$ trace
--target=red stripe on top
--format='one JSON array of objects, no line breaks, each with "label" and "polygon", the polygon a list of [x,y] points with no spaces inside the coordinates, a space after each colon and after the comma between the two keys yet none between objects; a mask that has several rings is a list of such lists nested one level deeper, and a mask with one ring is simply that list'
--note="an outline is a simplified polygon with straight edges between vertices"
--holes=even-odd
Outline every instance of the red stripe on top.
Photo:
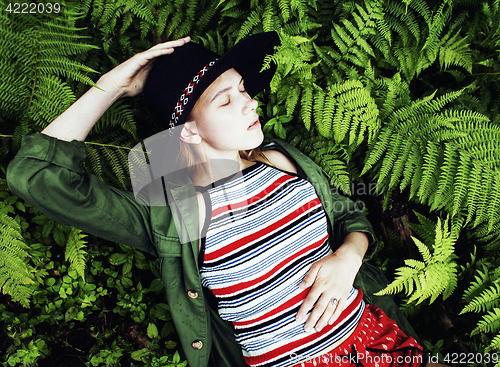
[{"label": "red stripe on top", "polygon": [[286,259],[288,261],[283,261],[279,263],[261,276],[250,281],[244,282],[239,282],[232,286],[224,286],[224,288],[216,289],[218,288],[211,288],[212,292],[217,296],[226,296],[231,295],[239,291],[243,290],[247,290],[264,281],[269,279],[273,276],[283,268],[287,266],[296,259],[304,254],[317,248],[321,246],[325,242],[328,237],[328,234],[319,240],[303,248],[299,251],[293,254]]},{"label": "red stripe on top", "polygon": [[291,176],[287,175],[279,177],[262,191],[251,197],[250,201],[248,200],[241,201],[237,203],[225,205],[215,209],[213,209],[212,214],[212,218],[217,216],[227,211],[238,209],[249,205],[260,200],[266,196],[271,193],[278,187],[285,182],[289,180]]},{"label": "red stripe on top", "polygon": [[236,251],[240,248],[261,238],[266,237],[266,235],[285,226],[303,213],[307,209],[313,208],[321,204],[318,198],[316,198],[308,202],[278,221],[260,230],[231,243],[219,249],[206,254],[204,259],[205,263],[211,261],[223,258],[228,255]]},{"label": "red stripe on top", "polygon": [[[318,332],[313,332],[311,333],[305,334],[305,337],[277,348],[270,352],[259,356],[251,357],[244,356],[245,361],[250,365],[254,365],[261,364],[279,356],[288,355],[290,351],[300,347],[308,343],[318,340]],[[320,334],[325,334],[329,332],[346,319],[349,314],[355,311],[362,299],[363,295],[362,291],[358,289],[358,293],[355,300],[345,308],[335,322],[331,325],[327,325],[321,330]]]},{"label": "red stripe on top", "polygon": [[262,315],[259,317],[252,320],[245,321],[241,322],[233,322],[235,328],[251,325],[265,320],[271,316],[275,314],[279,314],[281,312],[285,311],[291,307],[293,307],[304,300],[311,287],[309,287],[304,289],[298,294],[289,300],[285,303],[281,305],[267,313]]}]

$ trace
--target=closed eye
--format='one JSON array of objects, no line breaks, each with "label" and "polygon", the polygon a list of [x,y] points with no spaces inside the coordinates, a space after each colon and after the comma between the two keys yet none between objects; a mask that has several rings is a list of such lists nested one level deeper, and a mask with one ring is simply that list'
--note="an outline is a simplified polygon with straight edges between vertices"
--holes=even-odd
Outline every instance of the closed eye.
[{"label": "closed eye", "polygon": [[239,86],[243,89],[239,91],[243,93],[246,93],[246,89],[244,85],[244,81],[242,77],[239,84]]},{"label": "closed eye", "polygon": [[[240,86],[244,87],[242,88],[244,89],[239,89],[239,92],[242,93],[247,94],[247,92],[243,85],[243,78],[240,83]],[[228,100],[224,103],[220,105],[221,107],[229,105],[231,101],[229,97]]]}]

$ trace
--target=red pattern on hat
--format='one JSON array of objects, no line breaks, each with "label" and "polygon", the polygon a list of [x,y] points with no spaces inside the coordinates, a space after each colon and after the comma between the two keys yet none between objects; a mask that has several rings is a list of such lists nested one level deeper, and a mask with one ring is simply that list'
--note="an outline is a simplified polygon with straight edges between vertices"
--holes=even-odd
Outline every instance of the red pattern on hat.
[{"label": "red pattern on hat", "polygon": [[177,122],[179,118],[182,114],[185,106],[189,100],[189,96],[194,92],[194,88],[209,69],[214,65],[218,58],[216,58],[203,67],[193,78],[183,92],[179,98],[174,109],[169,122],[169,128],[173,128],[173,127],[177,126]]}]

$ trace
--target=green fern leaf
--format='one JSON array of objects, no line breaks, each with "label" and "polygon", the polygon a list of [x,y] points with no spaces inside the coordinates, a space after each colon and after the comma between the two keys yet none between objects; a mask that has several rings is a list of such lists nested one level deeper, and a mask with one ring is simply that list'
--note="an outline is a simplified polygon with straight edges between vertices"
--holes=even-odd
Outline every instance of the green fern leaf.
[{"label": "green fern leaf", "polygon": [[301,114],[302,120],[307,130],[311,130],[311,116],[313,108],[313,90],[311,87],[307,87],[303,89],[301,99]]},{"label": "green fern leaf", "polygon": [[470,73],[472,73],[472,57],[471,53],[469,49],[469,45],[466,41],[466,38],[461,38],[458,32],[439,48],[439,58],[440,64],[442,69],[448,69],[451,65],[462,67]]},{"label": "green fern leaf", "polygon": [[441,171],[440,175],[438,179],[438,189],[434,197],[434,201],[431,207],[431,211],[432,210],[443,207],[445,205],[443,197],[450,195],[450,191],[453,186],[453,182],[455,175],[455,169],[457,165],[457,158],[458,152],[455,146],[451,145],[446,145],[444,152],[444,162],[441,166]]},{"label": "green fern leaf", "polygon": [[314,102],[313,111],[314,119],[318,127],[318,130],[322,136],[328,137],[330,130],[330,125],[324,126],[323,116],[323,112],[326,96],[325,92],[320,91],[316,91],[314,95]]},{"label": "green fern leaf", "polygon": [[497,280],[497,282],[493,283],[489,288],[485,289],[468,304],[460,313],[461,314],[468,312],[473,312],[478,313],[488,311],[500,305],[500,284]]},{"label": "green fern leaf", "polygon": [[456,239],[449,229],[448,219],[442,224],[439,218],[435,230],[435,236],[432,253],[427,245],[417,239],[412,237],[424,261],[409,259],[405,260],[405,267],[398,268],[396,272],[397,278],[383,290],[375,294],[378,295],[392,294],[400,292],[404,289],[407,296],[410,296],[408,302],[415,302],[418,304],[429,298],[430,303],[434,302],[441,293],[445,298],[451,295],[457,284],[456,263],[452,260],[456,257],[453,253]]},{"label": "green fern leaf", "polygon": [[[497,334],[493,339],[490,344],[485,350],[485,353],[488,353],[493,350],[500,350],[500,334]],[[495,367],[499,365],[500,363],[499,361],[495,366]]]},{"label": "green fern leaf", "polygon": [[290,4],[289,0],[278,0],[278,5],[281,12],[281,15],[285,24],[290,18]]},{"label": "green fern leaf", "polygon": [[494,331],[500,329],[500,308],[495,308],[488,312],[477,325],[477,327],[472,331],[471,335],[475,335],[481,332],[486,333]]},{"label": "green fern leaf", "polygon": [[483,181],[483,171],[481,165],[476,162],[472,162],[472,169],[470,175],[471,180],[469,190],[469,200],[467,200],[467,209],[468,213],[467,218],[467,222],[471,221],[473,216],[477,213],[478,207],[479,198],[483,190],[482,185],[477,184]]},{"label": "green fern leaf", "polygon": [[432,191],[437,185],[435,175],[438,165],[439,152],[437,144],[428,141],[427,146],[427,153],[424,157],[424,164],[422,168],[422,173],[423,171],[420,187],[417,194],[423,201],[429,194],[426,192],[430,187]]},{"label": "green fern leaf", "polygon": [[82,240],[87,236],[84,234],[80,230],[73,228],[70,231],[68,238],[68,241],[66,245],[65,260],[70,262],[70,268],[74,269],[81,278],[85,281],[85,272],[86,256],[87,252],[85,251],[86,245],[86,241]]},{"label": "green fern leaf", "polygon": [[30,302],[30,298],[34,290],[33,286],[35,283],[32,273],[33,269],[27,265],[24,259],[29,257],[29,246],[25,243],[21,233],[21,229],[18,223],[7,215],[3,210],[0,210],[0,285],[2,293],[11,295],[13,301],[21,303],[24,307],[28,307]]},{"label": "green fern leaf", "polygon": [[[261,7],[257,7],[256,9],[252,11],[250,15],[247,18],[245,22],[241,27],[236,40],[236,43],[242,39],[248,36],[253,31],[257,28],[261,28],[263,20],[262,15],[264,12]],[[254,32],[257,33],[259,32]]]}]

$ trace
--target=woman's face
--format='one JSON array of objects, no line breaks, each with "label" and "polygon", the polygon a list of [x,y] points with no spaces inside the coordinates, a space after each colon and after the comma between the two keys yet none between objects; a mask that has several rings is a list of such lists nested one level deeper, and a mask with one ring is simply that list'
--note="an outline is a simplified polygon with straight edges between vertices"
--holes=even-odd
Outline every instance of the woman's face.
[{"label": "woman's face", "polygon": [[[263,139],[263,135],[256,110],[258,103],[250,97],[245,90],[242,76],[233,68],[228,70],[219,76],[204,92],[195,105],[188,119],[193,131],[201,137],[201,143],[206,151],[234,151],[252,149],[260,145]],[[193,127],[192,120],[195,123]]]}]

